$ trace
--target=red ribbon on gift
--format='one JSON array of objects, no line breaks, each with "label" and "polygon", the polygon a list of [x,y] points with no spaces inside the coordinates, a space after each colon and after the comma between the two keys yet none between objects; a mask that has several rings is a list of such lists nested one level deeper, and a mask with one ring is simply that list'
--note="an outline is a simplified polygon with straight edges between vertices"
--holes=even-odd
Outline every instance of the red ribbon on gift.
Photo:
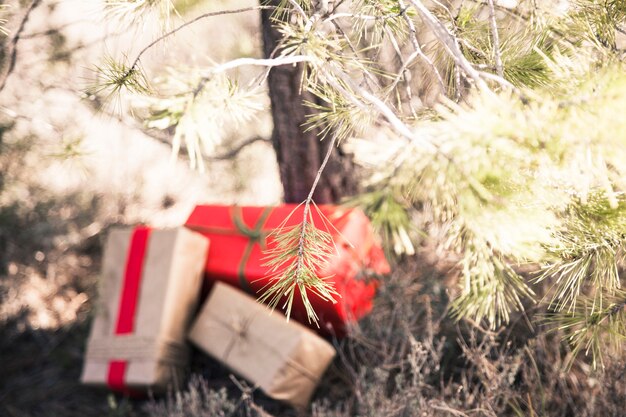
[{"label": "red ribbon on gift", "polygon": [[[137,227],[133,231],[127,257],[115,330],[115,335],[120,335],[132,333],[134,329],[135,318],[139,295],[140,286],[147,247],[151,229],[147,227]],[[129,394],[130,392],[125,383],[125,378],[127,367],[127,360],[110,360],[107,379],[107,384],[111,389]]]}]

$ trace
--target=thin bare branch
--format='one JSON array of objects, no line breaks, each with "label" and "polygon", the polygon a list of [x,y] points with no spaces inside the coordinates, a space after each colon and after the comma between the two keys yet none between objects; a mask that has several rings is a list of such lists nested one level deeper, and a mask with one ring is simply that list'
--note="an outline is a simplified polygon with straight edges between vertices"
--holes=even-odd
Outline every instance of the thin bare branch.
[{"label": "thin bare branch", "polygon": [[496,72],[499,77],[504,77],[504,73],[500,47],[499,35],[497,26],[496,13],[494,4],[494,0],[488,0],[489,9],[490,15],[490,23],[492,35],[494,56],[495,58]]},{"label": "thin bare branch", "polygon": [[298,277],[303,267],[304,251],[305,242],[310,206],[313,200],[313,195],[325,168],[335,147],[338,137],[337,132],[341,131],[340,126],[333,135],[327,151],[323,161],[319,168],[308,195],[304,203],[303,218],[300,226],[301,228],[298,245],[297,255],[296,274]]},{"label": "thin bare branch", "polygon": [[138,64],[142,55],[150,49],[162,41],[178,32],[184,28],[190,25],[206,18],[224,15],[241,13],[243,12],[261,10],[275,9],[275,6],[253,6],[251,7],[229,10],[225,10],[214,12],[210,12],[202,14],[189,21],[182,24],[176,28],[160,36],[143,48],[137,55],[130,68],[130,70],[134,70]]},{"label": "thin bare branch", "polygon": [[426,62],[426,63],[431,69],[437,79],[441,89],[442,93],[446,94],[445,93],[446,89],[441,75],[437,68],[429,57],[425,55],[419,43],[417,36],[417,31],[414,23],[412,19],[407,15],[406,10],[406,6],[403,0],[397,0],[401,10],[405,10],[402,14],[409,28],[410,33],[409,36],[415,51],[420,58]]},{"label": "thin bare branch", "polygon": [[358,19],[367,21],[371,21],[384,20],[394,19],[400,16],[400,13],[394,14],[396,13],[383,16],[376,16],[343,12],[341,13],[335,13],[325,18],[324,21],[332,21],[343,18]]},{"label": "thin bare branch", "polygon": [[234,147],[228,151],[221,154],[217,154],[209,157],[206,159],[217,161],[228,160],[232,159],[238,155],[243,149],[250,145],[254,143],[259,142],[271,143],[271,140],[265,137],[261,136],[254,136],[239,143]]},{"label": "thin bare branch", "polygon": [[22,40],[35,38],[40,37],[48,36],[53,34],[58,33],[65,29],[76,25],[85,23],[90,21],[87,19],[81,19],[73,21],[54,27],[50,28],[46,30],[24,34],[20,35]]},{"label": "thin bare branch", "polygon": [[489,91],[487,84],[481,78],[479,73],[473,67],[470,62],[466,59],[455,40],[454,35],[450,33],[446,27],[432,13],[420,0],[408,0],[420,15],[422,19],[438,39],[445,47],[456,63],[476,85],[481,91]]},{"label": "thin bare branch", "polygon": [[247,58],[241,58],[229,61],[214,67],[209,70],[210,75],[221,73],[229,70],[243,66],[255,66],[272,67],[295,64],[303,62],[309,62],[313,60],[311,57],[300,55],[290,56],[267,59]]},{"label": "thin bare branch", "polygon": [[[408,69],[409,61],[405,60],[403,56],[399,46],[395,38],[389,29],[390,28],[385,27],[386,32],[394,50],[401,64],[401,68],[396,77],[394,82],[389,90],[390,95],[403,77],[405,81],[405,88],[407,96],[407,100],[409,104],[413,116],[415,116],[415,111],[412,104],[413,100],[413,97],[410,83],[411,79],[411,75]],[[409,58],[412,62],[417,56],[417,53],[413,53]]]},{"label": "thin bare branch", "polygon": [[295,0],[288,0],[288,1],[298,13],[305,21],[308,20],[308,16],[304,10],[301,7]]},{"label": "thin bare branch", "polygon": [[41,0],[33,0],[27,9],[15,33],[9,42],[8,47],[9,63],[0,81],[0,92],[5,88],[7,80],[12,72],[14,71],[17,58],[17,48],[21,35],[32,12],[41,4]]}]

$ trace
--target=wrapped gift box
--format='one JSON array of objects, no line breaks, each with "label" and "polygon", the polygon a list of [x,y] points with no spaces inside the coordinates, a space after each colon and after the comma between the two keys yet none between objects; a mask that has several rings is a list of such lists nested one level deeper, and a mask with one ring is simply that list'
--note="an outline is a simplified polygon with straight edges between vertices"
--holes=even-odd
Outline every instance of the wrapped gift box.
[{"label": "wrapped gift box", "polygon": [[187,367],[188,349],[185,343],[186,334],[196,309],[209,242],[205,237],[188,229],[152,230],[146,227],[138,227],[133,229],[116,229],[109,233],[104,252],[99,299],[87,346],[84,366],[81,379],[84,384],[107,386],[113,390],[129,393],[151,391],[158,392],[179,384]]},{"label": "wrapped gift box", "polygon": [[188,338],[207,353],[234,371],[254,384],[270,397],[298,407],[306,406],[321,377],[336,354],[335,349],[327,342],[309,329],[292,321],[287,321],[283,315],[273,312],[266,306],[257,302],[254,298],[228,285],[217,283],[213,288],[208,299],[194,323]]},{"label": "wrapped gift box", "polygon": [[[294,226],[302,222],[304,206],[288,205],[273,207],[238,207],[201,205],[196,207],[186,222],[186,226],[207,236],[212,243],[206,266],[206,275],[208,282],[221,281],[240,288],[257,298],[262,295],[262,290],[268,283],[269,267],[262,265],[267,262],[262,250],[273,245],[273,239],[270,233],[288,218],[285,227]],[[333,226],[324,225],[322,217],[315,209],[311,210],[315,226],[332,234],[337,250],[325,269],[317,272],[319,277],[328,277],[341,297],[335,305],[309,292],[309,298],[319,319],[319,329],[322,334],[338,337],[345,335],[347,324],[360,318],[370,311],[377,284],[376,276],[389,273],[389,266],[367,218],[362,211],[334,206],[319,206],[321,212]],[[296,295],[291,316],[302,323],[317,329],[315,325],[310,323],[300,297]]]}]

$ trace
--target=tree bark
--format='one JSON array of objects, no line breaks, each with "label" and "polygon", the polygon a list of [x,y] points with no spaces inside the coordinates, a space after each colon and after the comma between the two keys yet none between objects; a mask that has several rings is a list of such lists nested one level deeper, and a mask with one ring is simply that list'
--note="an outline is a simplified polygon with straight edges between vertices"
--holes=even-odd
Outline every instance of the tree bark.
[{"label": "tree bark", "polygon": [[[300,90],[303,65],[292,66],[281,66],[272,68],[269,74],[268,80],[273,122],[272,142],[276,153],[284,192],[285,203],[301,203],[306,199],[328,148],[329,140],[321,141],[320,130],[315,128],[305,132],[303,126],[307,116],[315,110],[305,106],[303,101],[316,102],[317,98],[309,92]],[[356,190],[355,168],[351,158],[338,147],[333,152],[314,194],[314,202],[321,204],[338,202],[342,197],[354,194]],[[275,50],[280,41],[281,35],[272,23],[272,10],[262,10],[261,19],[265,58],[269,58]],[[281,0],[264,1],[263,4],[277,6]]]}]

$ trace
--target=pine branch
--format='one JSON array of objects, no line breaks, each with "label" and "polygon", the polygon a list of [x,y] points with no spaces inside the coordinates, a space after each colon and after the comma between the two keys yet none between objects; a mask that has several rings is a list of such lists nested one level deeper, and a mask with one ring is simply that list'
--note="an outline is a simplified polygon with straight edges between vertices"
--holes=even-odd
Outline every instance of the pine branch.
[{"label": "pine branch", "polygon": [[548,317],[546,322],[565,332],[565,339],[572,347],[572,355],[566,366],[570,368],[578,356],[582,353],[592,358],[592,365],[594,369],[599,367],[604,368],[604,357],[607,350],[612,348],[617,352],[621,352],[626,342],[626,293],[622,291],[611,296],[605,307],[593,311],[590,305],[594,304],[594,300],[584,299],[574,312],[566,315],[558,314]]},{"label": "pine branch", "polygon": [[539,282],[549,279],[555,280],[554,291],[550,304],[552,309],[572,313],[578,309],[580,299],[590,296],[595,300],[591,305],[590,313],[594,314],[598,309],[603,309],[605,304],[604,294],[612,295],[619,291],[621,284],[619,269],[626,257],[622,249],[626,243],[626,204],[622,197],[617,206],[613,207],[604,193],[589,196],[587,202],[577,201],[570,206],[562,229],[555,232],[559,245],[548,249],[557,259],[547,266],[537,280]]},{"label": "pine branch", "polygon": [[321,164],[304,204],[303,216],[300,225],[286,229],[284,225],[290,217],[272,233],[277,242],[276,247],[265,252],[267,261],[264,265],[270,267],[269,283],[259,301],[266,302],[274,309],[285,295],[287,299],[282,307],[289,319],[296,289],[300,292],[301,297],[309,321],[318,324],[318,317],[308,297],[307,291],[317,295],[323,300],[335,303],[335,296],[340,296],[326,279],[331,277],[322,278],[317,275],[327,263],[334,250],[332,235],[314,226],[311,211],[312,204],[324,222],[324,217],[313,201],[313,195],[336,144],[338,137],[335,133],[332,138],[324,159]]},{"label": "pine branch", "polygon": [[418,12],[426,24],[438,39],[444,46],[456,63],[474,82],[480,91],[490,91],[485,82],[481,79],[480,75],[467,60],[459,48],[454,36],[444,26],[420,0],[408,0]]}]

